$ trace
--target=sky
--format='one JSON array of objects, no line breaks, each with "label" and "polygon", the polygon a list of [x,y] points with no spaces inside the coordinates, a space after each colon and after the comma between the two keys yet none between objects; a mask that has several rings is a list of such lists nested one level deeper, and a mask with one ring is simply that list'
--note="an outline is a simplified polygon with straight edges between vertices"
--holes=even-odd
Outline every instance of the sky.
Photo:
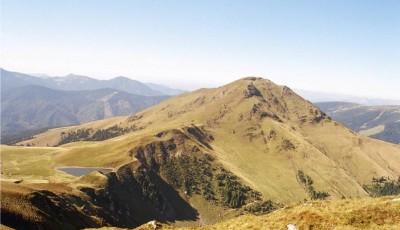
[{"label": "sky", "polygon": [[14,71],[28,73],[44,73],[58,76],[74,73],[106,80],[116,76],[124,76],[146,82],[154,82],[188,90],[203,87],[215,87],[245,76],[260,76],[290,87],[327,92],[383,98],[400,99],[400,0],[312,0],[240,1],[208,0],[196,1],[145,0],[141,1],[107,0],[1,0],[0,67]]}]

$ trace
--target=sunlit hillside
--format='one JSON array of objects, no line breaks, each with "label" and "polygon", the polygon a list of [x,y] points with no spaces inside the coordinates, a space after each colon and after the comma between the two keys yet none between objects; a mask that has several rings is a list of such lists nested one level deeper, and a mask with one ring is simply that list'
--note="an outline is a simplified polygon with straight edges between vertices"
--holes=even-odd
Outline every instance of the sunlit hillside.
[{"label": "sunlit hillside", "polygon": [[[42,226],[55,227],[58,222],[50,222],[43,215],[61,211],[60,221],[66,220],[70,214],[84,221],[71,224],[77,227],[97,227],[107,225],[122,227],[134,227],[154,219],[180,226],[208,225],[246,213],[264,213],[310,200],[332,200],[370,196],[365,188],[374,177],[397,178],[400,174],[400,147],[358,135],[334,121],[309,102],[301,98],[288,88],[260,78],[249,77],[215,89],[203,89],[171,98],[142,112],[126,117],[117,117],[76,126],[53,129],[18,144],[23,146],[2,146],[3,172],[3,197],[11,200],[2,210],[8,215],[6,219],[12,228],[20,226],[11,220],[19,220],[26,224],[38,223]],[[16,195],[22,203],[34,207],[28,216],[21,215],[13,200]],[[35,193],[39,202],[29,198]]]}]

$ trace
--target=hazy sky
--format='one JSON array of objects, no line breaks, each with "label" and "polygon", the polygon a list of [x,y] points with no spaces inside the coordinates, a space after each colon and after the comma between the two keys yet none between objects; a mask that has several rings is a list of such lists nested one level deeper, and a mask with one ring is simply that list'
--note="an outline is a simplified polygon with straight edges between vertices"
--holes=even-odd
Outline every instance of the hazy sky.
[{"label": "hazy sky", "polygon": [[121,75],[140,80],[162,83],[171,86],[188,89],[215,86],[226,83],[243,76],[258,75],[291,87],[331,92],[400,99],[400,0],[344,1],[335,0],[251,1],[228,0],[200,1],[189,0],[173,1],[162,0],[156,1],[145,0],[141,1],[61,0],[54,1],[36,0],[1,0],[1,38],[0,67],[15,71],[30,73],[45,73],[53,75],[64,75],[71,72],[103,79]]}]

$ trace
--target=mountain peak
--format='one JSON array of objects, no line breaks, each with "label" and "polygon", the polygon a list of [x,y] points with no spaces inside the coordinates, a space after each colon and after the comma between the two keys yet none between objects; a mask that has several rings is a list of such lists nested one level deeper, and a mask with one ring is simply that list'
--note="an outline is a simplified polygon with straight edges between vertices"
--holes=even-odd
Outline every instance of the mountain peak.
[{"label": "mountain peak", "polygon": [[262,78],[263,77],[251,76],[246,76],[248,77],[244,77],[232,82],[222,87],[226,87],[239,86],[243,87],[248,88],[249,85],[253,85],[249,87],[251,88],[260,88],[258,87],[265,88],[282,88],[285,86],[281,86],[268,79]]},{"label": "mountain peak", "polygon": [[[243,123],[256,124],[270,120],[280,123],[289,122],[294,124],[315,123],[322,121],[327,116],[316,107],[293,92],[292,90],[285,86],[276,85],[272,81],[260,78],[253,77],[249,78],[243,78],[226,85],[216,88],[199,90],[176,97],[161,103],[149,110],[143,112],[143,117],[148,117],[149,120],[162,120],[166,123],[186,123],[191,120],[193,123],[208,124],[211,126],[226,124]],[[132,117],[128,120],[134,119]]]},{"label": "mountain peak", "polygon": [[62,78],[66,78],[76,80],[76,79],[83,80],[92,80],[94,79],[87,76],[70,73],[68,74],[63,77],[59,77]]},{"label": "mountain peak", "polygon": [[221,87],[223,88],[233,90],[241,90],[243,91],[242,95],[246,98],[249,98],[254,96],[265,99],[266,101],[271,100],[277,100],[278,98],[285,99],[285,97],[291,97],[290,101],[291,100],[299,100],[306,101],[299,96],[287,86],[283,86],[276,84],[270,80],[259,77],[245,77]]},{"label": "mountain peak", "polygon": [[137,80],[133,80],[127,77],[123,76],[118,76],[112,79],[114,79],[114,80],[129,81],[135,81]]},{"label": "mountain peak", "polygon": [[248,77],[244,77],[238,80],[250,81],[263,80],[267,80],[261,77],[253,76],[246,76]]}]

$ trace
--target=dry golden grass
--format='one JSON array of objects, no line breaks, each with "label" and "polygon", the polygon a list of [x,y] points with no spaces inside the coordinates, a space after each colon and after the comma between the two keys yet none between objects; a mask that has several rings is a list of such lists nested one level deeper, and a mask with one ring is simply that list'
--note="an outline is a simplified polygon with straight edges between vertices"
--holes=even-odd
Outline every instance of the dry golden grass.
[{"label": "dry golden grass", "polygon": [[291,207],[281,209],[269,214],[261,216],[246,215],[213,225],[200,228],[213,230],[222,229],[227,230],[232,229],[263,229],[286,230],[288,224],[294,224],[300,229],[320,229],[318,230],[328,229],[400,229],[400,198],[388,197],[383,198],[370,198],[343,200],[327,201],[321,201],[311,202]]},{"label": "dry golden grass", "polygon": [[38,215],[38,210],[32,206],[32,204],[28,201],[26,197],[29,193],[33,191],[31,188],[23,186],[18,186],[13,183],[3,182],[1,184],[1,206],[2,210],[6,210],[10,213],[15,213],[19,215],[24,219],[33,222],[37,222],[42,220],[42,216]]},{"label": "dry golden grass", "polygon": [[[74,212],[77,216],[80,212],[79,208],[76,204],[73,199],[68,201],[69,197],[79,197],[83,200],[87,199],[80,191],[75,189],[66,183],[21,183],[17,184],[10,182],[1,181],[1,211],[5,213],[3,217],[7,220],[2,223],[13,226],[18,226],[17,229],[32,229],[35,224],[37,224],[38,228],[51,229],[55,229],[52,227],[43,227],[43,224],[53,221],[57,215],[64,215],[65,213],[58,211],[61,210],[66,211],[65,208],[69,209],[69,213]],[[47,201],[40,197],[48,192],[58,197],[46,196],[50,200]],[[56,209],[52,208],[52,205],[60,207],[60,209]],[[66,207],[63,203],[65,202],[71,202]],[[25,226],[24,223],[30,223],[30,226]],[[38,193],[44,193],[39,196]],[[19,221],[13,222],[13,219]],[[68,193],[68,197],[64,195]],[[74,218],[70,221],[73,222]],[[69,223],[65,223],[66,226]]]},{"label": "dry golden grass", "polygon": [[13,230],[13,228],[8,227],[4,225],[0,224],[0,229],[3,230]]},{"label": "dry golden grass", "polygon": [[[50,179],[55,176],[58,172],[54,168],[55,163],[54,158],[58,153],[63,151],[63,148],[45,147],[20,147],[0,145],[0,154],[2,162],[2,179],[8,179],[6,178],[17,179],[29,180],[46,179]],[[59,178],[63,177],[60,173]]]},{"label": "dry golden grass", "polygon": [[[400,197],[384,197],[382,198],[373,198],[349,199],[330,201],[320,201],[310,202],[283,208],[269,214],[258,216],[247,214],[212,225],[205,225],[197,227],[178,227],[174,225],[163,224],[157,223],[158,229],[200,230],[243,230],[247,229],[256,230],[287,230],[287,224],[293,224],[300,230],[309,230],[313,229],[324,230],[355,230],[359,229],[380,230],[395,230],[400,229]],[[153,229],[154,224],[150,222],[142,225],[134,230],[148,230]],[[120,229],[118,228],[110,228],[107,227],[99,229]]]}]

